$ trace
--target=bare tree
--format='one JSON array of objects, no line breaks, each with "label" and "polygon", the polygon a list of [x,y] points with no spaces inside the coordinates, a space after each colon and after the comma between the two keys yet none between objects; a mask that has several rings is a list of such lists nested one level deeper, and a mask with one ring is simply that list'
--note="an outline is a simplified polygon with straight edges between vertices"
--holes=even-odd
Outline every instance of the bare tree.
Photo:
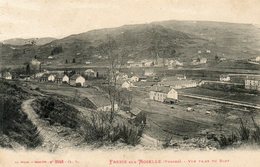
[{"label": "bare tree", "polygon": [[109,36],[107,36],[107,42],[101,45],[100,47],[100,51],[103,56],[107,56],[108,58],[109,64],[107,76],[108,86],[107,90],[109,98],[110,103],[111,105],[110,122],[113,122],[114,117],[115,113],[115,106],[118,93],[117,86],[117,78],[119,74],[120,69],[122,64],[119,58],[119,53],[116,52],[117,46],[117,45],[116,41]]}]

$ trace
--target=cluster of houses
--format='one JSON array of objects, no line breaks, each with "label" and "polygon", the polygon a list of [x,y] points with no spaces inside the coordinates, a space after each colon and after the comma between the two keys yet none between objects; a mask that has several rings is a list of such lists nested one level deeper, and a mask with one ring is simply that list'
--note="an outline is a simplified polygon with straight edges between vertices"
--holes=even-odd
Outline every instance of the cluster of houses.
[{"label": "cluster of houses", "polygon": [[69,77],[67,74],[57,73],[45,73],[41,75],[41,77],[39,74],[36,76],[40,76],[38,79],[39,82],[48,82],[61,83],[65,83],[76,86],[85,86],[86,80],[84,77],[79,74],[75,74]]},{"label": "cluster of houses", "polygon": [[141,60],[136,61],[132,60],[127,61],[126,66],[127,68],[144,67],[168,67],[170,69],[177,66],[183,66],[183,63],[178,61],[179,60],[172,59],[162,58],[158,58],[154,60],[147,59]]},{"label": "cluster of houses", "polygon": [[220,80],[221,82],[225,82],[229,83],[231,82],[236,83],[240,83],[244,84],[245,88],[246,89],[251,90],[255,90],[260,91],[260,75],[251,75],[243,74],[245,75],[241,74],[221,74],[220,76]]},{"label": "cluster of houses", "polygon": [[83,75],[79,74],[73,74],[61,72],[40,72],[35,74],[35,78],[40,82],[49,82],[58,83],[58,84],[65,83],[74,86],[86,86],[86,80],[90,78],[97,78],[99,74],[92,69],[87,69],[84,73]]}]

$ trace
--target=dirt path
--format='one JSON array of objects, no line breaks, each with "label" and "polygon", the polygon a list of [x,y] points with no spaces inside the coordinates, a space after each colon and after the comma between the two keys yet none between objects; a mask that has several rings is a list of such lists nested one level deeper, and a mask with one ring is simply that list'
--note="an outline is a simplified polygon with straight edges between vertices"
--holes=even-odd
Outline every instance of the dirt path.
[{"label": "dirt path", "polygon": [[41,137],[43,141],[42,145],[37,148],[41,150],[53,152],[59,149],[66,150],[66,149],[75,148],[75,144],[76,146],[79,141],[74,141],[62,136],[57,132],[62,131],[62,127],[60,127],[50,126],[47,121],[40,119],[32,107],[31,104],[35,99],[31,99],[24,101],[22,104],[22,111],[26,113],[27,113],[28,117],[32,122],[35,126],[36,125],[40,133],[40,137]]}]

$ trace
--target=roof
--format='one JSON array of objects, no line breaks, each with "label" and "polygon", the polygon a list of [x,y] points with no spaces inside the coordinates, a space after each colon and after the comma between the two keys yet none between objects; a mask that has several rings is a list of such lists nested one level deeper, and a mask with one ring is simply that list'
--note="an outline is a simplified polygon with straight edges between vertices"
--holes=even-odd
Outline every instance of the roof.
[{"label": "roof", "polygon": [[62,73],[58,73],[57,75],[56,73],[56,78],[63,78],[64,76],[64,74]]},{"label": "roof", "polygon": [[260,76],[248,76],[247,75],[246,80],[256,80],[260,81]]},{"label": "roof", "polygon": [[50,74],[45,73],[45,74],[42,75],[41,78],[47,78]]},{"label": "roof", "polygon": [[229,77],[229,75],[227,74],[221,74],[220,77]]},{"label": "roof", "polygon": [[10,72],[4,72],[3,75],[3,77],[8,77],[12,76]]},{"label": "roof", "polygon": [[108,98],[102,95],[95,95],[93,96],[89,96],[88,98],[97,108],[105,106],[111,105],[111,104]]},{"label": "roof", "polygon": [[85,70],[85,73],[94,73],[96,72],[92,69],[89,69]]},{"label": "roof", "polygon": [[132,114],[137,115],[141,112],[142,112],[142,110],[138,108],[132,108],[130,111]]},{"label": "roof", "polygon": [[75,80],[79,77],[81,77],[85,78],[79,74],[75,74],[70,77],[71,80]]},{"label": "roof", "polygon": [[166,86],[170,86],[183,85],[195,83],[197,82],[193,80],[167,80],[165,81],[158,82],[161,84]]},{"label": "roof", "polygon": [[159,86],[155,85],[151,87],[150,90],[151,91],[160,92],[164,93],[168,93],[172,88],[164,86]]}]

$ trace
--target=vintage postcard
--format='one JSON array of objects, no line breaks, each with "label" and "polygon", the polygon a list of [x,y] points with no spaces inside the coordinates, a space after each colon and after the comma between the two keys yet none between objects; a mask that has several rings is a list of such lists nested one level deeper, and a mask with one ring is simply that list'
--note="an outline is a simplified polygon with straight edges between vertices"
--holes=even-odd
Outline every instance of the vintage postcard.
[{"label": "vintage postcard", "polygon": [[260,0],[89,0],[0,0],[0,167],[120,167],[249,167],[257,167],[260,163],[260,12]]}]

